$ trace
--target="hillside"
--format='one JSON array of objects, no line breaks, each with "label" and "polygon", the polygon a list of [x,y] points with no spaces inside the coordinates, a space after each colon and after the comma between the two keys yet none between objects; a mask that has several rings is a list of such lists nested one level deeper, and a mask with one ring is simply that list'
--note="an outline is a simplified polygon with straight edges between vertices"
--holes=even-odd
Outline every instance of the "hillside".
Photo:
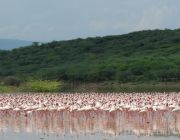
[{"label": "hillside", "polygon": [[129,34],[113,36],[99,37],[83,39],[78,39],[66,41],[56,41],[49,43],[39,45],[35,44],[28,47],[20,48],[9,51],[0,51],[0,76],[5,77],[11,75],[24,79],[30,78],[41,79],[52,79],[68,81],[93,82],[106,81],[132,82],[145,81],[158,81],[162,82],[167,81],[176,81],[180,80],[180,29],[175,30],[152,30],[129,33]]},{"label": "hillside", "polygon": [[11,49],[20,47],[30,45],[33,43],[30,41],[21,40],[9,39],[0,39],[0,51],[2,49],[6,50],[10,50]]}]

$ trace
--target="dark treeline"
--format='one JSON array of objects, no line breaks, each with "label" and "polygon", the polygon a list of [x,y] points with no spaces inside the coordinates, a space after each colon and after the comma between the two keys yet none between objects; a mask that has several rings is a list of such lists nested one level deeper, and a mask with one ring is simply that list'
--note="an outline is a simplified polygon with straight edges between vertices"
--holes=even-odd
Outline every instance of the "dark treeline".
[{"label": "dark treeline", "polygon": [[0,77],[14,76],[23,79],[27,79],[31,77],[35,79],[50,80],[58,80],[82,82],[116,81],[122,82],[155,81],[163,82],[168,81],[176,81],[180,80],[180,29],[176,30],[152,30],[129,33],[129,34],[114,36],[99,37],[83,39],[78,39],[66,41],[54,41],[50,43],[41,44],[35,43],[33,45],[16,49],[9,51],[0,51]]}]

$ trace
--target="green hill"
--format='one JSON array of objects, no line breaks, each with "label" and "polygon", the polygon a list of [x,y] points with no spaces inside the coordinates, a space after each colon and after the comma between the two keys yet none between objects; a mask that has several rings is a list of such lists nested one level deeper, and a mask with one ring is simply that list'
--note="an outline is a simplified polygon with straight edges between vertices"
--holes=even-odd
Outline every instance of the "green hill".
[{"label": "green hill", "polygon": [[129,82],[136,82],[140,81],[144,82],[149,81],[156,81],[160,82],[169,81],[176,81],[180,80],[180,29],[175,30],[151,30],[129,33],[129,34],[113,36],[99,37],[83,39],[78,39],[66,41],[52,41],[54,42],[39,45],[34,43],[33,45],[27,47],[15,49],[8,51],[0,51],[0,77],[15,76],[24,79],[32,77],[35,79],[52,80],[62,80],[67,81],[88,82],[110,81]]}]

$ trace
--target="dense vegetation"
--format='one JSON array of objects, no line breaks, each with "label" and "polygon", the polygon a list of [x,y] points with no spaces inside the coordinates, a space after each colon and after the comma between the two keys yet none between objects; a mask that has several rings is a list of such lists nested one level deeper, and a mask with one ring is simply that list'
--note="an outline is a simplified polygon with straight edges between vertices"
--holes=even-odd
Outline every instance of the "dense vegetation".
[{"label": "dense vegetation", "polygon": [[75,82],[95,82],[106,81],[131,82],[139,82],[155,81],[159,82],[178,81],[180,80],[180,29],[176,30],[152,30],[129,33],[129,34],[114,36],[99,37],[83,39],[78,39],[66,41],[54,41],[50,43],[42,44],[34,43],[33,45],[16,49],[9,51],[0,51],[0,77],[2,79],[8,76],[14,76],[24,80],[32,79],[51,80],[59,80]]}]

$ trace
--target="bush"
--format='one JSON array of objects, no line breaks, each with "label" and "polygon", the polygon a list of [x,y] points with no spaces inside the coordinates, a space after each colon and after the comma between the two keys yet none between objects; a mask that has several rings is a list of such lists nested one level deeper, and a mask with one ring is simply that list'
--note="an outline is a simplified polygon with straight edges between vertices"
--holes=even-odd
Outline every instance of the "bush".
[{"label": "bush", "polygon": [[56,92],[60,91],[61,84],[59,83],[61,82],[53,81],[49,81],[45,80],[45,81],[38,80],[36,81],[30,81],[25,84],[23,88],[24,88],[25,91],[34,92]]},{"label": "bush", "polygon": [[10,77],[5,78],[4,83],[4,85],[11,86],[20,86],[21,82],[18,78],[12,76],[8,76]]}]

